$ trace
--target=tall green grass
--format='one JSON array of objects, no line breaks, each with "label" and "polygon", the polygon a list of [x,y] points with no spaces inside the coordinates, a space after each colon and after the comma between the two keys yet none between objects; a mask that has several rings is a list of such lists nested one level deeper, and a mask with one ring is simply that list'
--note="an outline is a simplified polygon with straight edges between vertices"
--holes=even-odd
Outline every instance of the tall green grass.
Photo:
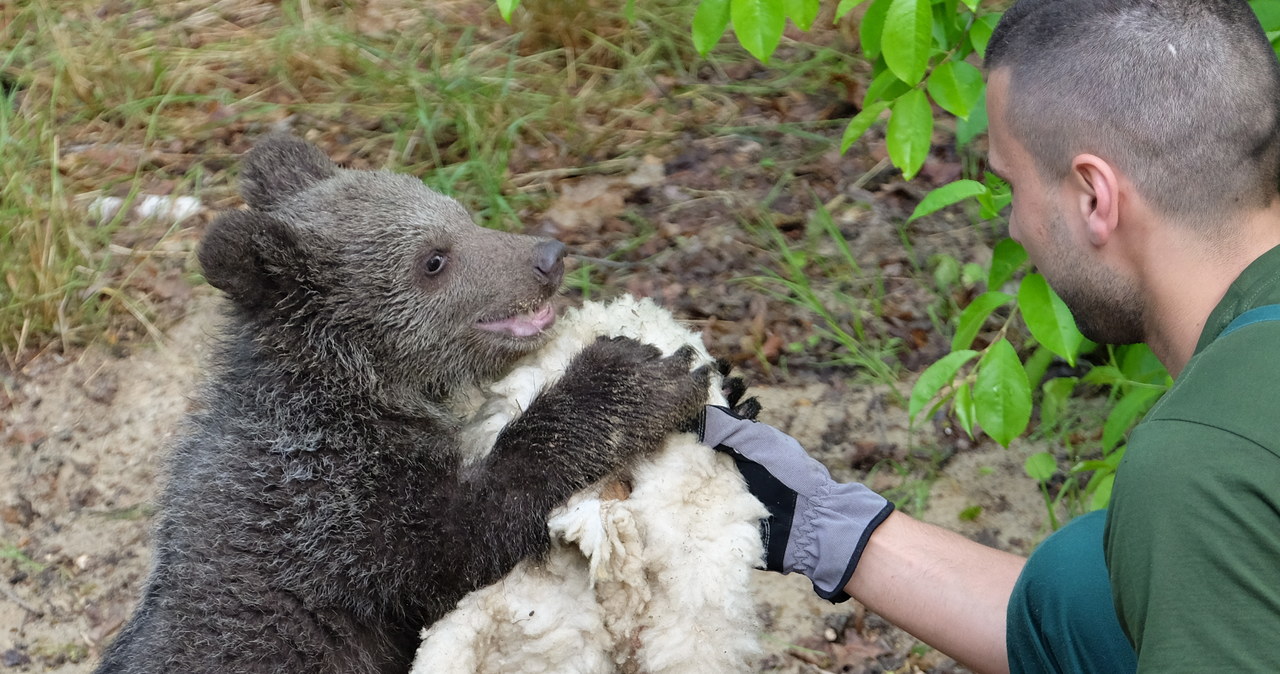
[{"label": "tall green grass", "polygon": [[[747,276],[742,279],[778,299],[807,309],[820,319],[811,340],[827,340],[838,346],[827,365],[853,366],[859,377],[869,383],[889,385],[899,380],[902,371],[895,357],[901,349],[900,340],[880,334],[872,328],[881,312],[885,292],[883,278],[879,270],[869,272],[859,263],[843,234],[823,205],[818,203],[806,227],[806,235],[800,242],[790,242],[772,223],[762,223],[751,227],[777,255],[778,265],[764,274]],[[815,344],[794,344],[794,348],[812,348]]]}]

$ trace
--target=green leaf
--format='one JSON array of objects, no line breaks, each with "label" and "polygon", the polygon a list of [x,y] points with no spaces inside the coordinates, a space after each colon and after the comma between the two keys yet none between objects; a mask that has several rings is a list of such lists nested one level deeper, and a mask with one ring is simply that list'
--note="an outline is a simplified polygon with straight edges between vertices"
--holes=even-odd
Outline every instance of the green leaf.
[{"label": "green leaf", "polygon": [[936,287],[944,291],[954,285],[959,281],[961,270],[960,262],[953,256],[945,254],[932,256],[931,260],[936,262],[933,272],[934,279]]},{"label": "green leaf", "polygon": [[1094,471],[1085,488],[1085,493],[1090,496],[1090,507],[1095,510],[1106,506],[1109,502],[1112,491],[1116,469],[1125,454],[1125,447],[1121,446],[1106,455],[1105,459],[1100,461],[1086,461],[1072,469],[1073,473],[1088,471]]},{"label": "green leaf", "polygon": [[983,183],[988,186],[989,194],[984,196],[980,195],[978,200],[981,207],[980,216],[984,219],[993,219],[999,217],[1001,211],[1012,202],[1012,193],[1008,184],[997,176],[989,172],[984,172]]},{"label": "green leaf", "polygon": [[1108,506],[1113,489],[1115,474],[1109,473],[1101,477],[1094,489],[1090,504],[1091,510],[1099,510]]},{"label": "green leaf", "polygon": [[1027,343],[1036,345],[1031,355],[1026,357],[1023,362],[1024,369],[1029,383],[1043,381],[1055,357],[1052,351],[1041,345],[1036,343],[1033,338],[1028,338]]},{"label": "green leaf", "polygon": [[1024,463],[1024,469],[1027,475],[1038,482],[1046,482],[1052,478],[1057,471],[1057,463],[1052,453],[1046,452],[1040,452],[1028,456]]},{"label": "green leaf", "polygon": [[893,0],[874,0],[865,13],[859,28],[859,37],[864,55],[871,60],[877,59],[881,52],[882,40],[887,13]]},{"label": "green leaf", "polygon": [[767,62],[779,43],[785,27],[786,17],[781,3],[776,0],[730,0],[731,21],[739,42],[749,53],[762,62]]},{"label": "green leaf", "polygon": [[963,521],[975,521],[981,514],[984,508],[980,505],[972,505],[961,510],[958,514],[958,518]]},{"label": "green leaf", "polygon": [[1030,420],[1031,404],[1031,392],[1025,371],[1012,344],[1005,338],[990,345],[978,364],[974,392],[977,421],[984,431],[1003,446],[1007,447],[1011,441],[1023,432]]},{"label": "green leaf", "polygon": [[1115,350],[1116,363],[1125,377],[1131,380],[1150,384],[1167,386],[1171,384],[1171,380],[1164,366],[1145,343],[1118,346]]},{"label": "green leaf", "polygon": [[784,0],[786,14],[798,28],[805,31],[809,30],[817,16],[820,9],[820,0]]},{"label": "green leaf", "polygon": [[899,98],[893,105],[893,112],[887,127],[887,147],[891,160],[903,173],[904,179],[909,180],[913,178],[923,165],[931,147],[933,124],[932,112],[925,93],[918,89],[913,89]]},{"label": "green leaf", "polygon": [[961,276],[961,281],[965,288],[972,288],[980,282],[985,281],[987,274],[986,270],[980,265],[976,263],[970,262],[963,265]]},{"label": "green leaf", "polygon": [[967,383],[963,383],[957,389],[952,404],[953,412],[959,424],[969,437],[973,439],[976,414],[971,386]]},{"label": "green leaf", "polygon": [[866,107],[848,123],[841,142],[841,153],[846,152],[850,146],[860,138],[889,106],[888,102],[878,101]]},{"label": "green leaf", "polygon": [[1072,468],[1070,472],[1075,473],[1091,471],[1096,471],[1102,469],[1107,469],[1112,467],[1107,462],[1100,460],[1088,460],[1081,462]]},{"label": "green leaf", "polygon": [[497,0],[497,5],[504,21],[510,23],[512,13],[519,4],[520,0]]},{"label": "green leaf", "polygon": [[867,87],[862,104],[864,108],[872,102],[883,100],[886,101],[895,100],[912,88],[897,78],[891,70],[884,68],[880,74],[873,78],[872,82]]},{"label": "green leaf", "polygon": [[693,18],[692,25],[693,44],[700,55],[704,56],[717,45],[727,28],[730,20],[730,0],[702,0],[699,4]]},{"label": "green leaf", "polygon": [[[968,23],[967,19],[960,14],[958,0],[931,0],[931,38],[935,46],[940,45],[957,46]],[[955,54],[956,58],[962,59],[963,55],[957,50]]]},{"label": "green leaf", "polygon": [[1102,440],[1103,451],[1109,451],[1116,446],[1128,431],[1163,393],[1163,390],[1145,388],[1134,388],[1121,397],[1112,410],[1104,424]]},{"label": "green leaf", "polygon": [[1104,462],[1110,465],[1113,470],[1117,469],[1123,458],[1126,451],[1126,446],[1120,445],[1104,457]]},{"label": "green leaf", "polygon": [[972,108],[968,120],[962,119],[956,121],[956,143],[962,147],[971,143],[974,138],[988,130],[988,120],[985,101],[985,84],[981,93]]},{"label": "green leaf", "polygon": [[840,0],[835,12],[833,24],[837,22],[854,9],[867,0]]},{"label": "green leaf", "polygon": [[1125,452],[1125,447],[1122,445],[1109,453],[1101,460],[1089,460],[1080,462],[1077,466],[1072,468],[1073,473],[1086,471],[1105,472],[1112,472],[1117,468]]},{"label": "green leaf", "polygon": [[931,4],[929,0],[892,0],[885,18],[882,47],[886,63],[900,79],[911,86],[920,82],[927,68],[932,44],[932,27]]},{"label": "green leaf", "polygon": [[947,61],[940,64],[934,69],[927,82],[927,88],[930,95],[939,106],[961,119],[967,119],[985,90],[981,72],[973,66],[963,61]]},{"label": "green leaf", "polygon": [[990,273],[988,280],[988,289],[997,290],[1010,280],[1014,274],[1028,258],[1028,254],[1022,246],[1011,238],[1005,238],[998,242],[993,250]]},{"label": "green leaf", "polygon": [[1264,30],[1269,32],[1273,31],[1280,30],[1280,3],[1273,0],[1250,0],[1250,4]]},{"label": "green leaf", "polygon": [[959,371],[964,365],[978,355],[976,351],[966,350],[962,351],[954,351],[930,365],[920,376],[913,387],[909,403],[909,417],[913,423],[916,415],[941,391],[943,387],[952,382]]},{"label": "green leaf", "polygon": [[980,0],[962,0],[963,4],[972,12],[976,12],[979,4]]},{"label": "green leaf", "polygon": [[1066,406],[1067,401],[1074,390],[1079,380],[1075,377],[1058,377],[1046,381],[1041,387],[1043,396],[1041,401],[1040,414],[1041,423],[1046,427],[1055,427],[1061,418]]},{"label": "green leaf", "polygon": [[1043,276],[1037,273],[1030,273],[1023,278],[1018,293],[1018,304],[1024,320],[1033,336],[1044,346],[1073,366],[1084,340],[1067,306],[1049,286]]},{"label": "green leaf", "polygon": [[1092,367],[1084,376],[1082,380],[1086,383],[1099,386],[1113,386],[1125,382],[1127,379],[1121,369],[1115,366],[1106,365]]},{"label": "green leaf", "polygon": [[977,17],[970,29],[969,34],[970,43],[974,50],[980,55],[985,55],[986,48],[992,34],[1001,16],[999,13],[990,13]]},{"label": "green leaf", "polygon": [[908,220],[910,222],[918,218],[932,213],[970,197],[987,192],[987,187],[977,181],[964,179],[949,183],[933,190],[926,195],[914,210]]},{"label": "green leaf", "polygon": [[969,348],[973,340],[980,331],[986,320],[995,309],[1013,300],[1013,296],[997,291],[988,291],[978,296],[964,309],[958,320],[956,333],[951,344],[952,351]]}]

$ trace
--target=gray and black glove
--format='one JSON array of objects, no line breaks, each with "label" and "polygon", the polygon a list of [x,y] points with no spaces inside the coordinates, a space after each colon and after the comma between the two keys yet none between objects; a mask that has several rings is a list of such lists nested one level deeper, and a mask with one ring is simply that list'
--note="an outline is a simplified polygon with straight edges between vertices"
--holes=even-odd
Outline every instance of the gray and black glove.
[{"label": "gray and black glove", "polygon": [[699,437],[704,444],[732,455],[752,494],[766,506],[770,514],[761,527],[766,556],[766,569],[785,573],[799,572],[811,580],[818,596],[833,602],[841,602],[850,598],[844,591],[872,532],[893,511],[893,504],[860,483],[836,483],[825,467],[809,455],[795,439],[775,428],[741,416],[724,407],[708,405],[703,413]]}]

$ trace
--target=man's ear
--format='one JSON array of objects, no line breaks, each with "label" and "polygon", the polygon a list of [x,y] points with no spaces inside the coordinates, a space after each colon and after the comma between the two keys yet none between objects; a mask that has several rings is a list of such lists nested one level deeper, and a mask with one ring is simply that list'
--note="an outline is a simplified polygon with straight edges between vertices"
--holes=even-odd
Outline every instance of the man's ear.
[{"label": "man's ear", "polygon": [[226,293],[228,297],[240,307],[254,312],[275,306],[308,283],[308,265],[295,231],[285,223],[267,214],[252,210],[226,212],[208,226],[198,248],[197,256],[205,277],[210,284]]},{"label": "man's ear", "polygon": [[240,176],[241,184],[241,195],[251,208],[269,210],[281,201],[316,183],[336,175],[338,168],[323,152],[313,145],[291,135],[281,133],[267,136],[245,155]]},{"label": "man's ear", "polygon": [[1108,241],[1119,224],[1121,186],[1117,171],[1109,162],[1092,154],[1081,154],[1073,158],[1070,179],[1076,192],[1074,196],[1079,213],[1086,225],[1090,243],[1099,247]]}]

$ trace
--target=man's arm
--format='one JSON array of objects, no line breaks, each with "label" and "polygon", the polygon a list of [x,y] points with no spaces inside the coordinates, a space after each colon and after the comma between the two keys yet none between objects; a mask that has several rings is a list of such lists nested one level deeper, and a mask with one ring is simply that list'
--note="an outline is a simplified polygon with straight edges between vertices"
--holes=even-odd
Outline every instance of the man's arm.
[{"label": "man's arm", "polygon": [[977,672],[1003,674],[1009,672],[1005,638],[1007,601],[1025,562],[1025,558],[980,544],[948,530],[915,519],[895,511],[872,534],[845,589],[847,593],[893,624]]}]

